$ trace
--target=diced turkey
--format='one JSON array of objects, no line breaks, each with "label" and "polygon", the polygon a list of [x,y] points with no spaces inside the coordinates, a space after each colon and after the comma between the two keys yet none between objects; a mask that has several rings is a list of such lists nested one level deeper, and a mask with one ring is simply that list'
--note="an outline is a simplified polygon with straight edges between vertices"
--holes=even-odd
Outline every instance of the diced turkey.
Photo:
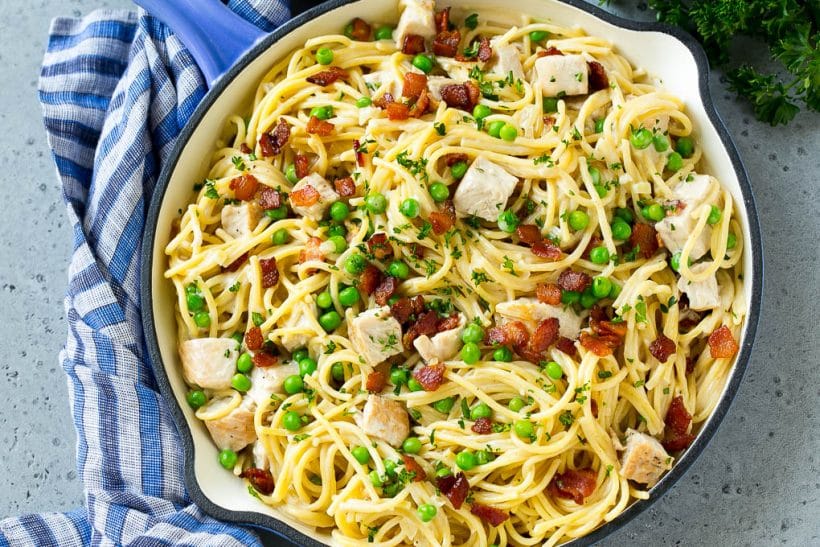
[{"label": "diced turkey", "polygon": [[349,328],[349,337],[355,349],[368,365],[374,367],[388,358],[404,351],[402,340],[401,326],[391,314],[389,306],[366,310],[350,321]]},{"label": "diced turkey", "polygon": [[[677,285],[679,290],[687,295],[690,309],[699,311],[712,309],[721,306],[721,301],[716,276],[714,273],[706,279],[698,282],[692,282],[682,277],[678,281]],[[710,265],[703,263],[691,266],[690,270],[694,273],[701,273]]]},{"label": "diced turkey", "polygon": [[424,335],[420,336],[413,341],[414,346],[424,361],[428,364],[445,361],[453,357],[459,349],[461,345],[460,335],[467,320],[461,314],[458,327],[441,332],[436,334],[431,337]]},{"label": "diced turkey", "polygon": [[453,198],[456,213],[462,217],[473,215],[492,222],[497,221],[499,213],[505,209],[507,201],[512,194],[518,182],[517,178],[509,173],[505,169],[482,156],[478,156],[473,162],[460,182]]},{"label": "diced turkey", "polygon": [[649,435],[630,429],[627,431],[626,446],[621,458],[621,471],[626,478],[633,481],[651,486],[657,482],[666,470],[670,469],[671,459],[659,441]]},{"label": "diced turkey", "polygon": [[280,341],[283,346],[289,351],[293,351],[298,348],[305,346],[312,337],[316,335],[314,323],[310,318],[317,316],[317,309],[315,303],[311,300],[310,302],[302,301],[295,304],[292,311],[281,324],[281,328],[293,329],[289,332],[282,334]]},{"label": "diced turkey", "polygon": [[248,396],[255,401],[258,406],[270,400],[271,394],[280,394],[284,393],[283,384],[285,379],[289,376],[294,375],[299,373],[298,366],[294,363],[290,363],[286,365],[276,365],[268,367],[254,367],[251,373],[252,388],[248,391]]},{"label": "diced turkey", "polygon": [[509,45],[498,46],[493,48],[497,56],[497,60],[493,68],[493,72],[505,78],[512,72],[513,80],[524,80],[525,76],[520,59],[520,50],[514,45]]},{"label": "diced turkey", "polygon": [[400,0],[400,6],[402,12],[395,30],[393,36],[399,48],[401,48],[405,37],[408,35],[418,35],[422,36],[426,39],[431,39],[436,36],[435,14],[434,15],[435,4],[434,0]]},{"label": "diced turkey", "polygon": [[254,424],[254,404],[252,400],[246,397],[241,404],[224,417],[214,420],[206,420],[205,424],[218,448],[223,449],[228,449],[238,452],[257,439]]},{"label": "diced turkey", "polygon": [[247,203],[225,205],[221,212],[221,221],[223,229],[232,237],[237,239],[249,236],[258,224],[260,217],[260,212],[258,206],[252,202],[245,202]]},{"label": "diced turkey", "polygon": [[588,68],[586,59],[580,55],[549,55],[539,58],[535,63],[535,71],[537,79],[537,83],[541,88],[543,96],[548,97],[583,95],[588,93]]},{"label": "diced turkey", "polygon": [[[705,201],[711,186],[711,179],[706,175],[693,175],[690,181],[680,181],[673,190],[672,199],[681,201],[685,206],[679,214],[667,216],[654,226],[667,249],[673,254],[681,251],[684,247],[697,222],[693,215]],[[711,227],[706,225],[695,241],[689,256],[692,260],[697,260],[710,250]]]},{"label": "diced turkey", "polygon": [[293,188],[293,193],[308,185],[312,186],[319,194],[319,200],[314,204],[307,206],[292,205],[292,209],[299,215],[311,218],[317,221],[321,220],[326,209],[334,202],[338,200],[340,196],[329,182],[320,175],[316,173],[312,173],[299,181]]},{"label": "diced turkey", "polygon": [[184,377],[187,383],[207,389],[219,390],[231,388],[231,379],[235,372],[238,349],[236,341],[230,338],[201,338],[184,341],[180,345],[179,351],[182,363]]},{"label": "diced turkey", "polygon": [[377,395],[370,395],[365,405],[362,418],[362,429],[370,436],[382,440],[395,447],[400,446],[407,437],[410,430],[408,413],[400,402]]}]

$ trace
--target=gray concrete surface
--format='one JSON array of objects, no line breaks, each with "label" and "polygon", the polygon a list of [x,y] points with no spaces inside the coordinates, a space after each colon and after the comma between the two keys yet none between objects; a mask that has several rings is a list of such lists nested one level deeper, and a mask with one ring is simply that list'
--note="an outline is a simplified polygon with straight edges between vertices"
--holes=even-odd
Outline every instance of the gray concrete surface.
[{"label": "gray concrete surface", "polygon": [[[709,448],[676,487],[649,510],[603,543],[653,545],[819,545],[820,541],[820,345],[816,304],[820,286],[817,252],[820,230],[817,212],[820,202],[820,115],[803,113],[790,126],[773,128],[756,122],[747,107],[731,98],[715,72],[712,88],[719,111],[734,137],[752,179],[763,226],[766,257],[765,303],[755,353],[737,399]],[[71,241],[53,168],[45,143],[36,96],[36,81],[50,17],[77,14],[102,6],[127,7],[127,0],[40,0],[36,2],[0,1],[0,59],[4,80],[0,88],[0,163],[5,167],[1,182],[6,201],[0,220],[0,414],[0,445],[4,454],[0,479],[0,517],[35,511],[67,510],[82,503],[83,495],[75,473],[75,441],[63,374],[56,359],[65,334],[62,300]],[[747,42],[739,46],[751,60],[766,53],[758,46]],[[638,8],[611,8],[636,18],[650,17],[639,3]]]}]

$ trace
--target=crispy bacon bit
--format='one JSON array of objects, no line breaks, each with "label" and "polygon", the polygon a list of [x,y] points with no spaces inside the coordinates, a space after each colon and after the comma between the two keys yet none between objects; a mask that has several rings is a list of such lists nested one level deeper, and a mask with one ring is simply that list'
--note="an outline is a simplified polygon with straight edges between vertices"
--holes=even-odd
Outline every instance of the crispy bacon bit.
[{"label": "crispy bacon bit", "polygon": [[739,350],[739,346],[730,330],[725,324],[710,334],[708,341],[711,356],[716,359],[721,358],[732,358]]},{"label": "crispy bacon bit", "polygon": [[259,190],[257,198],[260,208],[264,210],[277,209],[282,205],[281,195],[276,189],[265,186],[260,190]]},{"label": "crispy bacon bit", "polygon": [[394,102],[394,97],[389,93],[385,93],[373,102],[374,105],[380,108],[386,108],[390,104]]},{"label": "crispy bacon bit", "polygon": [[326,136],[330,135],[335,127],[332,123],[320,119],[315,116],[311,116],[307,124],[306,129],[307,133],[311,134],[315,134],[319,136]]},{"label": "crispy bacon bit", "polygon": [[324,255],[321,249],[322,240],[317,237],[312,237],[307,240],[304,248],[300,253],[299,262],[302,263],[313,260],[324,260]]},{"label": "crispy bacon bit", "polygon": [[414,473],[413,482],[420,482],[425,481],[427,477],[426,473],[423,467],[411,456],[403,453],[402,458],[405,469],[409,472]]},{"label": "crispy bacon bit", "polygon": [[492,526],[498,526],[509,518],[509,514],[499,509],[478,503],[473,503],[470,508],[471,513],[479,518],[484,522]]},{"label": "crispy bacon bit", "polygon": [[665,437],[662,443],[665,448],[670,451],[677,451],[682,450],[688,447],[694,439],[694,435],[688,433],[689,427],[691,423],[691,414],[687,411],[683,402],[683,398],[679,395],[672,399],[665,418],[666,431],[665,432]]},{"label": "crispy bacon bit", "polygon": [[649,345],[649,350],[652,355],[661,362],[666,362],[671,355],[675,353],[676,349],[676,344],[669,338],[662,334],[661,334]]},{"label": "crispy bacon bit", "polygon": [[431,96],[426,88],[422,90],[422,91],[419,97],[410,109],[410,115],[413,117],[419,118],[425,114],[428,110],[432,103]]},{"label": "crispy bacon bit", "polygon": [[452,200],[447,200],[443,203],[442,210],[443,211],[430,213],[429,220],[431,223],[435,234],[441,235],[448,231],[455,223],[456,217],[454,205]]},{"label": "crispy bacon bit", "polygon": [[351,23],[352,29],[350,33],[352,38],[358,41],[366,41],[370,40],[371,34],[371,26],[367,22],[362,19],[357,17],[353,19]]},{"label": "crispy bacon bit", "polygon": [[436,481],[436,485],[441,492],[448,498],[455,509],[460,509],[468,494],[469,490],[469,483],[464,473],[460,472],[455,475],[450,475],[443,477],[437,477]]},{"label": "crispy bacon bit", "polygon": [[489,61],[492,58],[493,52],[489,39],[485,37],[482,37],[479,42],[478,55],[478,59],[483,62]]},{"label": "crispy bacon bit", "polygon": [[594,322],[590,322],[593,332],[600,335],[611,335],[620,337],[624,337],[627,332],[627,324],[623,322],[614,322],[606,320],[597,320]]},{"label": "crispy bacon bit", "polygon": [[560,248],[549,241],[543,240],[533,244],[531,248],[532,253],[539,257],[554,261],[562,258],[563,254]]},{"label": "crispy bacon bit", "polygon": [[469,156],[465,153],[450,153],[443,156],[446,167],[451,167],[455,164],[461,162],[468,162]]},{"label": "crispy bacon bit", "polygon": [[306,177],[309,173],[309,160],[307,155],[301,153],[297,153],[294,158],[294,165],[296,174],[299,179]]},{"label": "crispy bacon bit", "polygon": [[368,296],[372,294],[379,285],[383,277],[382,272],[372,264],[368,264],[361,275],[360,279],[359,288]]},{"label": "crispy bacon bit", "polygon": [[492,432],[492,421],[488,418],[483,417],[477,419],[474,424],[471,428],[472,431],[478,434],[488,434]]},{"label": "crispy bacon bit", "polygon": [[250,154],[252,151],[250,147],[245,143],[243,143],[245,142],[241,143],[239,149],[241,153],[246,154]]},{"label": "crispy bacon bit", "polygon": [[418,99],[421,94],[427,87],[427,77],[423,74],[409,72],[405,74],[403,81],[402,96],[411,99]]},{"label": "crispy bacon bit", "polygon": [[368,375],[366,379],[366,383],[365,387],[367,391],[374,393],[381,392],[384,388],[386,384],[386,378],[384,372],[376,370]]},{"label": "crispy bacon bit", "polygon": [[461,38],[461,34],[459,30],[446,31],[440,31],[436,36],[432,44],[433,51],[437,56],[454,57],[458,52],[458,48]]},{"label": "crispy bacon bit", "polygon": [[553,317],[541,321],[533,333],[531,337],[529,346],[532,351],[539,353],[546,351],[558,338],[559,324],[559,320]]},{"label": "crispy bacon bit", "polygon": [[437,32],[443,32],[449,30],[450,26],[450,7],[447,7],[435,13],[435,23]]},{"label": "crispy bacon bit", "polygon": [[235,272],[247,261],[248,257],[248,253],[246,252],[241,255],[235,260],[228,265],[223,268],[227,271]]},{"label": "crispy bacon bit", "polygon": [[403,297],[405,298],[400,298],[391,305],[391,315],[401,324],[407,322],[413,313],[413,310],[411,302],[409,298]]},{"label": "crispy bacon bit", "polygon": [[261,135],[259,142],[263,157],[275,156],[280,153],[282,149],[287,142],[290,136],[290,126],[284,119],[280,119],[272,132]]},{"label": "crispy bacon bit", "polygon": [[345,177],[343,178],[338,178],[334,180],[334,186],[337,193],[342,197],[350,197],[354,195],[356,190],[355,182],[352,177]]},{"label": "crispy bacon bit", "polygon": [[539,301],[546,304],[556,306],[561,304],[561,289],[556,283],[548,283],[546,284],[539,284],[536,288],[536,295]]},{"label": "crispy bacon bit", "polygon": [[448,330],[453,329],[459,326],[460,322],[459,313],[454,313],[446,318],[440,319],[438,323],[436,328],[437,332],[442,332]]},{"label": "crispy bacon bit", "polygon": [[613,345],[611,339],[603,339],[587,332],[582,332],[580,335],[580,341],[582,346],[596,355],[600,357],[608,356],[612,354],[617,344]]},{"label": "crispy bacon bit", "polygon": [[263,336],[259,327],[256,326],[252,327],[245,333],[244,340],[247,349],[254,351],[260,350],[262,348],[264,341]]},{"label": "crispy bacon bit", "polygon": [[274,257],[267,259],[260,259],[259,262],[262,275],[262,284],[263,288],[269,288],[275,286],[279,280],[279,273],[276,260]]},{"label": "crispy bacon bit", "polygon": [[574,500],[577,504],[582,505],[585,498],[591,495],[595,491],[597,480],[597,473],[591,469],[583,469],[573,470],[569,469],[563,473],[556,474],[548,486],[548,491],[551,496],[561,498]]},{"label": "crispy bacon bit", "polygon": [[650,258],[658,249],[657,233],[654,227],[648,224],[642,223],[635,223],[629,241],[632,248],[639,247],[639,254],[644,258]]},{"label": "crispy bacon bit", "polygon": [[310,184],[305,184],[304,186],[294,191],[290,195],[290,200],[292,205],[300,207],[307,207],[318,203],[320,196],[319,192]]},{"label": "crispy bacon bit", "polygon": [[596,61],[587,62],[589,69],[589,74],[588,78],[590,91],[598,91],[609,87],[609,81],[604,68],[601,64]]},{"label": "crispy bacon bit", "polygon": [[545,115],[547,116],[543,116],[544,129],[546,130],[550,130],[552,128],[556,121],[555,117],[550,115]]},{"label": "crispy bacon bit", "polygon": [[417,313],[418,317],[416,321],[411,325],[403,337],[403,343],[405,347],[410,347],[416,338],[423,335],[431,336],[437,333],[438,315],[434,310],[429,312]]},{"label": "crispy bacon bit", "polygon": [[527,244],[532,245],[542,240],[542,236],[539,227],[533,224],[519,224],[516,229],[516,234],[522,242]]},{"label": "crispy bacon bit", "polygon": [[515,347],[516,349],[525,347],[529,339],[529,334],[524,324],[519,321],[510,321],[501,326],[494,327],[488,330],[486,338],[489,345],[493,345],[497,344],[511,346]]},{"label": "crispy bacon bit", "polygon": [[425,391],[435,391],[440,387],[444,380],[445,365],[438,363],[431,365],[426,365],[414,371],[413,376],[421,385]]},{"label": "crispy bacon bit", "polygon": [[255,490],[265,495],[270,495],[274,489],[274,482],[272,473],[268,470],[252,467],[244,470],[240,476],[243,478],[247,478]]},{"label": "crispy bacon bit", "polygon": [[376,303],[382,306],[387,305],[388,301],[395,293],[398,287],[398,281],[393,277],[385,277],[374,290],[373,292]]},{"label": "crispy bacon bit", "polygon": [[257,179],[252,174],[242,174],[244,175],[232,179],[229,184],[229,188],[234,191],[235,198],[239,200],[246,201],[252,199],[256,192],[259,184]]},{"label": "crispy bacon bit", "polygon": [[558,279],[558,284],[562,290],[582,292],[591,284],[592,280],[590,276],[584,272],[580,272],[567,269],[561,273]]},{"label": "crispy bacon bit", "polygon": [[306,77],[307,82],[323,86],[327,86],[337,81],[348,77],[348,72],[340,67],[333,66],[328,69],[317,73],[307,78]]},{"label": "crispy bacon bit", "polygon": [[410,111],[409,106],[403,103],[396,102],[392,102],[386,105],[387,114],[389,119],[395,121],[407,120],[410,116]]},{"label": "crispy bacon bit", "polygon": [[414,297],[410,300],[412,307],[413,313],[417,314],[421,314],[425,309],[425,303],[424,298],[420,295]]},{"label": "crispy bacon bit", "polygon": [[402,46],[402,53],[410,55],[415,55],[424,52],[425,48],[424,43],[424,37],[419,35],[409,34],[404,38]]},{"label": "crispy bacon bit", "polygon": [[559,337],[559,338],[555,345],[557,349],[570,356],[575,356],[577,353],[577,349],[574,341],[568,338],[564,337]]},{"label": "crispy bacon bit", "polygon": [[353,149],[356,156],[356,162],[359,167],[363,167],[366,161],[365,152],[367,148],[366,146],[362,149],[360,140],[356,139],[353,143]]},{"label": "crispy bacon bit", "polygon": [[393,251],[392,246],[389,244],[388,237],[386,233],[379,232],[372,235],[367,242],[367,245],[370,252],[377,260],[382,260],[393,255]]},{"label": "crispy bacon bit", "polygon": [[278,357],[262,351],[258,351],[253,355],[252,360],[254,366],[261,368],[270,367],[276,365],[278,362]]},{"label": "crispy bacon bit", "polygon": [[[627,327],[625,323],[616,323],[606,320],[591,318],[590,323],[591,333],[585,332],[581,333],[580,340],[583,347],[601,357],[611,355],[620,344],[627,331]],[[600,309],[597,313],[600,316],[602,312]]]},{"label": "crispy bacon bit", "polygon": [[480,92],[477,86],[470,81],[463,84],[450,84],[441,87],[441,97],[448,106],[471,112],[477,103]]},{"label": "crispy bacon bit", "polygon": [[593,398],[590,402],[591,412],[594,418],[598,419],[598,407],[597,403]]},{"label": "crispy bacon bit", "polygon": [[562,51],[555,47],[551,46],[545,50],[539,50],[537,53],[537,57],[553,56],[554,55],[562,56],[564,55]]}]

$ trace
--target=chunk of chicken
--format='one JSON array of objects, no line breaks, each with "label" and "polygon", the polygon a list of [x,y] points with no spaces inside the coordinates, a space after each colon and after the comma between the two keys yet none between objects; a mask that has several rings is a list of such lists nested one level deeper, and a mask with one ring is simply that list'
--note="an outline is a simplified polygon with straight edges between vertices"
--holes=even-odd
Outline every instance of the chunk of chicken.
[{"label": "chunk of chicken", "polygon": [[576,339],[579,335],[584,317],[575,313],[571,308],[546,304],[534,298],[523,297],[512,301],[503,302],[496,305],[495,311],[502,319],[522,321],[532,332],[540,322],[549,318],[557,318],[559,322],[559,335],[571,339]]},{"label": "chunk of chicken", "polygon": [[184,377],[187,383],[207,389],[219,390],[231,388],[231,379],[235,372],[238,349],[236,341],[230,338],[201,338],[183,341],[180,345],[179,350],[182,363]]},{"label": "chunk of chicken", "polygon": [[496,52],[497,60],[493,67],[493,72],[505,78],[512,72],[513,80],[524,80],[525,76],[520,59],[520,51],[517,46],[508,44],[501,46],[496,46],[493,48]]},{"label": "chunk of chicken", "polygon": [[401,325],[392,317],[389,306],[366,310],[350,321],[349,328],[349,337],[355,349],[368,365],[374,367],[393,355],[403,352]]},{"label": "chunk of chicken", "polygon": [[425,363],[430,364],[437,362],[442,362],[447,360],[454,356],[461,346],[461,341],[460,336],[466,321],[464,316],[460,314],[459,321],[459,326],[445,331],[440,332],[430,337],[426,335],[422,335],[415,339],[413,344]]},{"label": "chunk of chicken", "polygon": [[317,316],[317,309],[314,301],[311,299],[299,302],[294,305],[290,314],[281,322],[280,335],[280,342],[287,350],[292,352],[296,349],[304,346],[309,342],[311,338],[317,334],[315,324],[315,322],[310,319]]},{"label": "chunk of chicken", "polygon": [[224,417],[213,420],[206,420],[205,424],[218,448],[223,449],[228,449],[238,452],[257,439],[254,426],[254,402],[246,396],[241,404]]},{"label": "chunk of chicken", "polygon": [[276,365],[268,367],[254,367],[251,374],[252,387],[247,393],[249,397],[255,401],[257,405],[261,405],[270,399],[271,394],[280,394],[284,393],[283,384],[285,379],[289,376],[298,374],[298,366],[294,363],[290,363],[286,365]]},{"label": "chunk of chicken", "polygon": [[236,239],[246,237],[250,235],[256,227],[260,218],[260,211],[258,206],[252,202],[246,202],[241,204],[231,205],[225,205],[221,212],[221,220],[222,226],[226,233]]},{"label": "chunk of chicken", "polygon": [[393,35],[399,49],[401,49],[404,39],[408,35],[418,35],[422,36],[426,39],[431,39],[436,35],[435,14],[434,15],[435,4],[434,0],[400,0],[400,6],[402,12]]},{"label": "chunk of chicken", "polygon": [[[719,307],[721,302],[716,275],[713,274],[703,281],[692,282],[682,277],[678,280],[677,286],[680,291],[686,294],[689,301],[689,308],[697,311],[707,310]],[[703,263],[694,265],[689,269],[694,273],[702,273],[708,266],[708,264]]]},{"label": "chunk of chicken", "polygon": [[537,78],[537,83],[541,88],[543,96],[548,97],[583,95],[588,93],[588,68],[586,59],[580,55],[549,55],[538,59],[535,63],[535,71]]},{"label": "chunk of chicken", "polygon": [[473,215],[492,222],[497,221],[499,213],[503,211],[518,182],[517,178],[509,173],[505,169],[482,156],[478,156],[473,162],[460,182],[453,198],[456,213],[462,217]]},{"label": "chunk of chicken", "polygon": [[[697,222],[693,215],[701,205],[705,202],[711,186],[711,179],[705,175],[693,175],[690,181],[682,181],[674,187],[672,198],[682,202],[684,206],[683,210],[678,214],[667,216],[654,226],[667,249],[673,254],[682,251],[694,229]],[[695,240],[689,256],[693,260],[697,260],[709,251],[712,229],[707,224]]]},{"label": "chunk of chicken", "polygon": [[362,429],[370,436],[382,440],[395,447],[400,446],[407,437],[410,430],[408,413],[400,402],[377,395],[369,395],[363,411],[362,422]]},{"label": "chunk of chicken", "polygon": [[319,200],[315,203],[311,205],[305,206],[294,205],[291,200],[291,204],[293,211],[302,216],[311,218],[316,221],[321,220],[326,209],[334,202],[338,200],[340,196],[329,182],[320,175],[316,173],[312,173],[298,182],[293,188],[294,192],[308,185],[312,186],[319,194]]},{"label": "chunk of chicken", "polygon": [[627,431],[626,446],[621,458],[621,472],[627,479],[650,486],[654,485],[658,481],[665,471],[671,467],[671,458],[658,440],[646,434],[630,429]]}]

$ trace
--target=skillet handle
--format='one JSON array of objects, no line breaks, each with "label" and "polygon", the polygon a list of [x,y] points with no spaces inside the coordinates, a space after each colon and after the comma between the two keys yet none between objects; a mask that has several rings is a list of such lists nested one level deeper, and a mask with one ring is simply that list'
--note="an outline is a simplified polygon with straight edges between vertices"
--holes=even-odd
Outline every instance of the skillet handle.
[{"label": "skillet handle", "polygon": [[176,34],[191,53],[210,87],[247,51],[266,33],[236,14],[218,0],[133,0],[136,4],[142,7],[165,24]]}]

